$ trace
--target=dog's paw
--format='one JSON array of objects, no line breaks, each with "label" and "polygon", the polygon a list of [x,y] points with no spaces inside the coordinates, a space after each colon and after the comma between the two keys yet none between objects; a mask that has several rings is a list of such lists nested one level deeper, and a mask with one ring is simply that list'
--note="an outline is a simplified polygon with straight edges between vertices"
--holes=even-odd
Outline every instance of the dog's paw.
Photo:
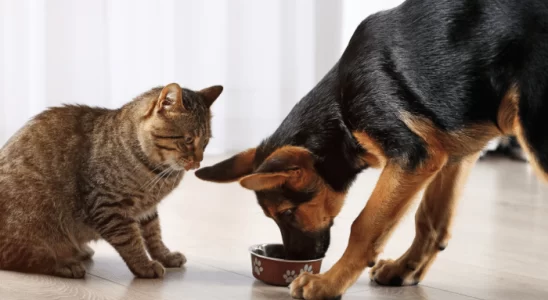
[{"label": "dog's paw", "polygon": [[381,260],[371,269],[370,274],[370,278],[378,284],[386,286],[407,286],[414,285],[418,284],[418,280],[416,280],[414,275],[418,268],[409,264],[403,265],[397,261],[389,260]]},{"label": "dog's paw", "polygon": [[338,284],[329,280],[323,275],[316,275],[308,273],[303,273],[294,280],[290,285],[290,296],[296,299],[315,300],[330,300],[341,299],[341,295],[345,291],[341,291]]}]

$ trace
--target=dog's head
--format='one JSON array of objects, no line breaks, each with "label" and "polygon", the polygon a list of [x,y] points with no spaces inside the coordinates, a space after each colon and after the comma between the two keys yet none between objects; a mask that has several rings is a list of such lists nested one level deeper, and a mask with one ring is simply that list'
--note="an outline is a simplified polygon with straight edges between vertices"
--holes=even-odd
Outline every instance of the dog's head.
[{"label": "dog's head", "polygon": [[313,154],[305,148],[294,146],[283,146],[268,154],[254,148],[238,154],[213,166],[200,169],[196,172],[196,176],[204,180],[216,182],[227,182],[238,181],[245,188],[255,191],[258,201],[266,216],[274,220],[280,229],[286,252],[287,259],[313,259],[323,257],[329,246],[330,240],[330,229],[333,224],[333,219],[340,211],[344,198],[344,194],[334,191],[318,174],[315,169],[315,159]]}]

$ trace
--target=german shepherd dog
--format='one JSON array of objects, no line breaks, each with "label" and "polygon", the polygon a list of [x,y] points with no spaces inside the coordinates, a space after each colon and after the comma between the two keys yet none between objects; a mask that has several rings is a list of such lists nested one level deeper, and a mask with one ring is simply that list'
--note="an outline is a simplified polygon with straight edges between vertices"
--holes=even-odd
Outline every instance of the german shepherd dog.
[{"label": "german shepherd dog", "polygon": [[[308,299],[330,299],[340,297],[357,279],[366,267],[372,267],[370,277],[380,284],[396,286],[417,284],[424,276],[438,253],[447,246],[455,207],[469,172],[484,146],[493,138],[509,135],[516,136],[539,176],[548,180],[548,0],[408,0],[396,8],[371,15],[358,26],[341,58],[320,82],[295,106],[276,131],[258,146],[196,173],[200,179],[217,182],[238,181],[244,187],[254,191],[265,214],[279,225],[288,259],[311,259],[323,256],[329,246],[330,228],[342,205],[347,191],[358,174],[368,167],[382,168],[380,178],[365,207],[353,223],[347,248],[340,260],[322,275],[302,274],[290,285],[291,297]],[[397,260],[376,260],[394,228],[416,195],[424,189],[424,195],[416,215],[416,236],[409,250]]]}]

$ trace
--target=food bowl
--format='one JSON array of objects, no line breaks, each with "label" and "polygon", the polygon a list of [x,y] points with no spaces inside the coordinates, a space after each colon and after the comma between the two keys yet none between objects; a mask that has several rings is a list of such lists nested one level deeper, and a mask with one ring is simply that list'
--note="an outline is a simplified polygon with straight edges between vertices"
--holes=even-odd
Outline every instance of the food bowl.
[{"label": "food bowl", "polygon": [[281,286],[288,286],[300,273],[307,272],[315,274],[320,272],[323,257],[318,259],[310,260],[288,260],[284,259],[284,249],[282,244],[258,244],[250,247],[249,251],[251,255],[252,271],[254,277],[259,280],[270,285]]}]

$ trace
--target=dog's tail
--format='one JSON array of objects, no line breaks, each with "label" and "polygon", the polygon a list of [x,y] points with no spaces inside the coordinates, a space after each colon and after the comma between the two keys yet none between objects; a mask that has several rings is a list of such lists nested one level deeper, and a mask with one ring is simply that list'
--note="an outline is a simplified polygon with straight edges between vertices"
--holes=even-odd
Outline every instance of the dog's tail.
[{"label": "dog's tail", "polygon": [[511,89],[507,96],[512,104],[515,112],[512,119],[512,131],[516,136],[521,146],[526,152],[530,162],[538,176],[539,176],[548,182],[548,86],[544,85],[545,89],[539,90],[543,85],[538,85],[534,87],[529,83],[527,87],[520,88],[516,86]]}]

